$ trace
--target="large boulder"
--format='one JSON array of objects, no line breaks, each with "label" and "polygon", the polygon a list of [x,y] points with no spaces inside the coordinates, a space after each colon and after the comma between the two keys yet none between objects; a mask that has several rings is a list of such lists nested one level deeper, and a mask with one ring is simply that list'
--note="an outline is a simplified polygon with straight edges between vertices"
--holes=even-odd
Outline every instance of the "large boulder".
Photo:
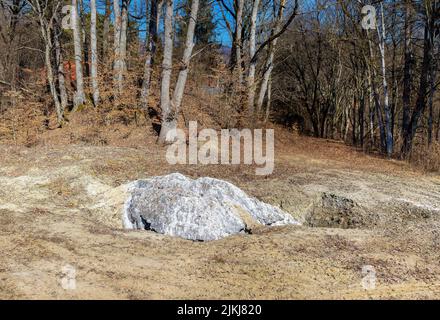
[{"label": "large boulder", "polygon": [[217,240],[230,235],[248,231],[256,224],[269,225],[299,224],[291,216],[278,208],[264,203],[248,196],[240,189],[228,182],[211,178],[201,178],[194,180],[177,173],[171,175],[136,181],[130,184],[128,188],[129,197],[125,204],[123,216],[124,227],[128,229],[135,229],[150,230],[167,235],[181,237],[186,239],[204,241]]}]

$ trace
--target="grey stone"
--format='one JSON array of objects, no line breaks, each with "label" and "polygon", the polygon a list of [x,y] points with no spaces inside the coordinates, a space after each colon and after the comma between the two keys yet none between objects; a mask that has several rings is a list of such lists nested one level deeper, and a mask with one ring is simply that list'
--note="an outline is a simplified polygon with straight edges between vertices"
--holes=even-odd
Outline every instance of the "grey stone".
[{"label": "grey stone", "polygon": [[365,222],[365,211],[356,203],[351,199],[329,193],[323,193],[312,203],[307,212],[305,218],[308,226],[315,227],[342,228],[344,229],[361,227]]},{"label": "grey stone", "polygon": [[210,178],[201,178],[194,180],[177,173],[165,176],[136,181],[130,184],[128,188],[129,197],[125,204],[124,213],[124,228],[129,229],[141,229],[150,230],[167,235],[181,237],[186,239],[204,241],[216,240],[248,230],[255,224],[270,225],[299,224],[288,214],[276,207],[266,204],[248,196],[241,190],[232,184],[221,180]]}]

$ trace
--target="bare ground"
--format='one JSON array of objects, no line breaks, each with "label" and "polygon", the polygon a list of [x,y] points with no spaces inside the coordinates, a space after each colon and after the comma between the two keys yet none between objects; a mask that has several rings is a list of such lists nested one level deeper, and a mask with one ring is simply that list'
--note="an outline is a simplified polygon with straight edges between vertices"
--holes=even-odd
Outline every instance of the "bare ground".
[{"label": "bare ground", "polygon": [[[164,150],[152,145],[148,148],[128,148],[113,146],[37,146],[32,148],[1,146],[0,179],[0,299],[71,299],[297,299],[440,298],[440,177],[416,172],[403,163],[368,156],[335,142],[318,141],[313,138],[283,137],[277,143],[275,173],[267,177],[254,176],[254,168],[245,166],[168,166],[164,160]],[[210,176],[228,180],[259,199],[281,207],[304,222],[306,213],[317,197],[326,192],[352,199],[367,212],[368,217],[362,227],[356,229],[324,228],[301,226],[259,228],[251,235],[238,235],[219,241],[203,243],[172,238],[149,232],[128,232],[113,223],[119,213],[95,210],[96,200],[104,193],[117,193],[117,187],[132,180],[179,171],[192,177]],[[66,264],[76,268],[76,290],[64,290],[60,283]],[[361,285],[365,276],[361,269],[367,265],[374,267],[377,279],[375,289],[367,290]]]}]

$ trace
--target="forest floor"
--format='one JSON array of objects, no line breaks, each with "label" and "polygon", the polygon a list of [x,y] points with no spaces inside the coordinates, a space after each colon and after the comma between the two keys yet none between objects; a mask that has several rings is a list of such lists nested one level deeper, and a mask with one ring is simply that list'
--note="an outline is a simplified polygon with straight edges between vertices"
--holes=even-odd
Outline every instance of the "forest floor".
[{"label": "forest floor", "polygon": [[[253,166],[169,166],[165,160],[165,149],[157,147],[151,138],[140,147],[42,144],[30,147],[0,145],[0,264],[0,299],[7,299],[291,299],[440,298],[440,176],[413,171],[406,163],[370,156],[337,142],[301,137],[283,131],[277,137],[275,174],[265,177],[256,176]],[[228,180],[259,199],[280,207],[302,221],[308,207],[324,192],[350,198],[365,209],[371,218],[359,229],[322,228],[306,226],[262,227],[250,235],[238,235],[212,242],[193,242],[144,231],[126,231],[102,222],[93,209],[98,196],[130,181],[177,171],[192,177],[207,176]],[[64,268],[69,265],[75,268],[76,290],[66,290],[63,286]],[[371,274],[362,273],[363,268],[374,270],[376,278],[375,286],[363,286]]]}]

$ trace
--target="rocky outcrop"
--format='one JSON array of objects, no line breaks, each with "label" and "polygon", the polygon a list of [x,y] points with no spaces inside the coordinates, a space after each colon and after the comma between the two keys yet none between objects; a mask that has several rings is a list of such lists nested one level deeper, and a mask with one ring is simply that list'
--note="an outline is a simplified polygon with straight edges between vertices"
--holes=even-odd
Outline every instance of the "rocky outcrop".
[{"label": "rocky outcrop", "polygon": [[130,184],[128,188],[129,197],[125,204],[123,216],[124,227],[128,229],[141,229],[150,230],[167,235],[181,237],[186,239],[204,241],[217,240],[233,234],[249,231],[256,224],[269,225],[299,224],[291,216],[278,208],[264,203],[248,196],[240,189],[228,182],[211,178],[201,178],[194,180],[177,173],[171,175],[136,181]]}]

